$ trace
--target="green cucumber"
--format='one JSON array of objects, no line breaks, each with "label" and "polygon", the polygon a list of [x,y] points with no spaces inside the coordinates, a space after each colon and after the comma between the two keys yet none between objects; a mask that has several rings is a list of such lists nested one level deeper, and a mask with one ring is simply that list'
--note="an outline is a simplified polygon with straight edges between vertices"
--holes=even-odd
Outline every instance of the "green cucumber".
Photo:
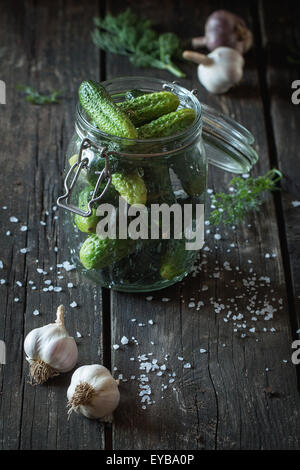
[{"label": "green cucumber", "polygon": [[184,108],[170,113],[160,117],[155,120],[138,128],[138,139],[150,139],[155,138],[166,137],[178,134],[186,129],[191,126],[194,121],[196,117],[195,111],[191,109]]},{"label": "green cucumber", "polygon": [[143,178],[139,175],[137,170],[131,173],[112,173],[112,183],[114,187],[118,192],[126,201],[129,205],[138,204],[146,204],[147,198],[147,189],[144,182]]},{"label": "green cucumber", "polygon": [[89,80],[82,82],[79,88],[79,97],[81,105],[84,110],[96,125],[101,130],[109,134],[130,139],[137,139],[137,132],[134,126],[125,113],[114,102],[111,97],[102,85],[93,81]]},{"label": "green cucumber", "polygon": [[[97,224],[100,219],[100,217],[96,215],[97,208],[94,207],[92,210],[92,216],[86,217],[80,216],[76,214],[74,218],[75,223],[78,228],[81,232],[88,233],[95,233]],[[79,195],[78,201],[78,205],[81,210],[88,211],[88,203],[91,198],[93,191],[93,186],[88,186],[82,190]]]},{"label": "green cucumber", "polygon": [[[160,270],[160,274],[163,279],[167,280],[171,280],[177,277],[185,275],[188,269],[189,263],[190,262],[189,257],[190,252],[185,249],[185,238],[180,240],[172,240],[168,241],[168,248],[166,252],[163,256]],[[191,255],[194,257],[194,254]]]},{"label": "green cucumber", "polygon": [[118,108],[122,110],[129,118],[134,125],[138,127],[161,116],[176,110],[179,104],[179,98],[174,94],[170,92],[156,92],[148,94],[144,94],[133,99],[119,103],[118,104]]},{"label": "green cucumber", "polygon": [[102,269],[118,261],[127,256],[135,250],[136,245],[136,241],[131,239],[116,239],[106,238],[104,239],[95,234],[88,237],[80,248],[80,260],[83,266],[87,269]]}]

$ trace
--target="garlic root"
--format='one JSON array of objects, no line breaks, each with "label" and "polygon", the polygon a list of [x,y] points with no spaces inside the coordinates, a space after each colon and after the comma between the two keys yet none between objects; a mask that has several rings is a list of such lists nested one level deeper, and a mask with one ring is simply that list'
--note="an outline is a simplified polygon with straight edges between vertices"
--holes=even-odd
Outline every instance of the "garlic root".
[{"label": "garlic root", "polygon": [[43,361],[41,360],[36,360],[34,361],[30,361],[30,368],[31,384],[34,385],[40,385],[46,382],[48,379],[59,375],[59,372],[54,369]]},{"label": "garlic root", "polygon": [[69,407],[68,413],[69,415],[73,412],[71,411],[75,411],[77,412],[80,405],[87,405],[92,399],[95,395],[96,394],[95,390],[91,387],[91,385],[86,382],[84,382],[79,384],[75,387],[75,391],[72,397],[68,402],[67,407]]}]

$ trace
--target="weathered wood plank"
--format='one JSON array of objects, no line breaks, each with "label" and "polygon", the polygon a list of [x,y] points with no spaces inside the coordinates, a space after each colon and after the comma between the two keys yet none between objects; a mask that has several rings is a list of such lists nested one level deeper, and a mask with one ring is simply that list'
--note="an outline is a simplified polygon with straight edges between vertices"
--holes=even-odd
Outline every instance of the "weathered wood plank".
[{"label": "weathered wood plank", "polygon": [[[299,155],[300,137],[297,129],[300,119],[300,106],[292,103],[292,93],[297,90],[291,88],[293,81],[299,80],[300,72],[299,46],[300,42],[299,26],[300,16],[300,7],[290,1],[283,4],[277,1],[271,4],[267,3],[260,3],[260,18],[263,36],[263,58],[265,62],[267,91],[268,95],[266,104],[268,116],[273,127],[273,135],[271,135],[271,145],[276,145],[276,154],[273,158],[278,160],[278,165],[284,175],[282,186],[283,229],[285,232],[288,252],[287,261],[291,267],[291,277],[292,283],[290,287],[294,305],[297,314],[294,319],[296,328],[299,329],[300,323],[299,297],[300,291],[300,278],[299,274],[300,268],[300,214],[299,207],[293,207],[292,201],[300,201],[300,188],[298,178],[300,174],[300,162]],[[288,284],[290,280],[289,274],[287,280]]]},{"label": "weathered wood plank", "polygon": [[[112,363],[128,381],[121,384],[122,404],[117,411],[114,429],[114,448],[189,449],[203,448],[244,449],[298,448],[299,444],[298,396],[295,371],[290,361],[291,334],[277,224],[273,201],[270,196],[260,213],[251,216],[237,230],[225,229],[221,231],[222,239],[217,241],[212,237],[215,230],[211,230],[207,242],[209,250],[202,253],[202,266],[195,278],[191,276],[181,284],[160,293],[155,293],[151,302],[145,300],[146,295],[112,294],[112,343],[120,344],[121,336],[135,337],[140,344],[126,346],[112,352]],[[226,96],[213,97],[200,88],[199,99],[220,109],[238,120],[251,130],[256,138],[256,146],[261,158],[253,173],[262,174],[270,167],[262,103],[258,76],[256,50],[247,55],[247,66],[243,83]],[[208,13],[220,6],[220,2],[196,5],[187,10],[186,4],[165,2],[160,7],[160,23],[163,30],[174,30],[183,35],[199,34]],[[168,369],[163,378],[149,374],[155,403],[143,411],[137,402],[139,389],[136,380],[130,380],[131,375],[140,376],[137,355],[150,353],[161,363],[165,362]],[[135,69],[124,59],[117,60],[115,56],[107,56],[107,78],[123,75],[145,74],[170,79],[170,75],[157,71]],[[227,187],[231,176],[210,167],[209,187],[219,191]],[[266,321],[254,311],[264,308],[264,302],[276,310],[274,318]],[[136,9],[151,18],[156,18],[156,2],[150,2]],[[194,67],[186,65],[189,79],[181,81],[188,87],[198,86]],[[161,385],[169,380],[168,373],[176,372],[175,393],[170,385],[162,398]],[[248,8],[237,2],[232,2],[232,9],[251,20]],[[114,12],[121,10],[125,5],[115,1],[108,6]],[[201,300],[204,304],[199,311],[187,304]],[[252,294],[256,295],[251,312],[247,310]],[[232,320],[232,315],[243,314],[241,320]],[[191,369],[182,368],[187,361],[193,365]],[[231,308],[233,312],[230,319],[225,318]],[[274,253],[275,257],[265,258],[266,253]],[[154,326],[146,325],[149,319],[154,320]],[[220,269],[224,264],[233,271]],[[163,297],[172,299],[165,303],[161,301]],[[168,361],[163,361],[166,353],[170,354]],[[183,362],[177,360],[178,356],[185,357]],[[148,326],[138,328],[139,322]],[[244,321],[247,328],[239,327]],[[200,349],[206,349],[207,353],[200,353]],[[256,315],[259,321],[251,320]],[[259,281],[260,276],[268,279]],[[192,8],[193,18],[189,15]]]},{"label": "weathered wood plank", "polygon": [[[101,289],[87,283],[81,284],[79,275],[73,271],[68,272],[55,266],[69,259],[68,249],[63,243],[62,212],[51,210],[62,190],[62,174],[65,150],[73,131],[76,94],[80,81],[88,76],[99,78],[99,53],[93,47],[90,37],[92,18],[98,11],[98,1],[92,1],[87,5],[73,1],[61,2],[6,2],[1,4],[1,46],[3,50],[1,61],[1,78],[7,83],[7,105],[1,107],[1,161],[5,169],[2,179],[1,207],[7,204],[8,210],[0,210],[1,224],[1,259],[5,264],[0,276],[8,280],[1,288],[1,298],[0,337],[7,343],[7,363],[0,372],[1,393],[0,402],[0,415],[1,449],[102,449],[104,445],[104,426],[74,415],[68,422],[66,410],[66,390],[72,374],[67,374],[52,380],[47,385],[34,387],[28,384],[28,367],[23,354],[23,337],[32,329],[53,321],[56,308],[62,302],[66,307],[66,324],[70,333],[76,336],[77,330],[83,336],[78,340],[80,365],[101,361],[102,352],[101,321]],[[52,88],[64,90],[64,98],[59,106],[33,106],[25,102],[16,88],[18,83],[34,85],[43,92]],[[53,285],[62,286],[62,293],[43,292],[45,279],[50,279]],[[19,224],[9,223],[8,218],[13,215],[19,218]],[[29,247],[29,252],[25,255],[20,253],[22,247]],[[72,301],[77,301],[78,308],[73,309],[69,306]],[[20,232],[21,225],[29,226],[27,232]],[[37,268],[45,270],[48,275],[38,274]],[[35,309],[39,310],[40,316],[32,316]],[[67,288],[67,282],[73,282],[74,288]],[[23,287],[16,286],[16,281],[22,281]],[[12,232],[11,236],[4,235],[8,229]],[[31,280],[37,288],[32,290]],[[40,225],[41,220],[46,222],[46,226]],[[17,296],[20,302],[13,302]],[[58,253],[53,249],[59,247]]]}]

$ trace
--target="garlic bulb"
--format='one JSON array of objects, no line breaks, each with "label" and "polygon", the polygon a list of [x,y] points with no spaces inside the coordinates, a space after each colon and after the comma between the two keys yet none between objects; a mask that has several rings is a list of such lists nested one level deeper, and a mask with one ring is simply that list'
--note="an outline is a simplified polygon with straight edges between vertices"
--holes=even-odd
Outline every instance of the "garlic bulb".
[{"label": "garlic bulb", "polygon": [[110,421],[112,413],[118,405],[120,397],[118,386],[118,382],[112,376],[108,369],[101,365],[94,364],[80,367],[73,373],[70,385],[67,392],[69,411],[69,415],[73,410],[82,414],[88,418],[94,419],[101,418]]},{"label": "garlic bulb", "polygon": [[224,93],[239,82],[242,78],[243,74],[244,60],[243,56],[236,50],[228,47],[219,47],[207,55],[206,55],[191,51],[186,51],[183,53],[183,57],[201,65],[198,66],[198,77],[200,82],[209,92],[217,94]]},{"label": "garlic bulb", "polygon": [[57,310],[57,317],[55,322],[33,330],[26,336],[24,343],[24,349],[26,354],[26,358],[30,365],[30,374],[35,383],[41,384],[48,380],[49,378],[71,370],[76,365],[78,357],[78,351],[76,343],[73,337],[70,337],[64,326],[64,308],[61,304]]}]

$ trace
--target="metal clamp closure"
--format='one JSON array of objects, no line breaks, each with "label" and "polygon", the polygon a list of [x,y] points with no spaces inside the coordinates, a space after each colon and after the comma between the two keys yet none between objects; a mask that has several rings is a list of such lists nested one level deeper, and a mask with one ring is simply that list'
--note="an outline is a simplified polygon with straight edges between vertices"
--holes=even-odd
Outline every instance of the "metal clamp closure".
[{"label": "metal clamp closure", "polygon": [[[92,207],[97,202],[105,195],[111,183],[111,176],[109,168],[109,161],[108,159],[109,153],[106,153],[106,147],[99,147],[92,143],[89,139],[85,138],[82,142],[80,148],[77,161],[72,165],[65,178],[64,184],[65,190],[65,194],[57,198],[57,205],[63,208],[83,217],[89,217],[92,213]],[[91,198],[88,203],[88,211],[83,210],[70,203],[70,199],[72,191],[79,176],[82,169],[86,169],[90,160],[86,157],[82,159],[82,152],[91,147],[95,148],[100,152],[100,157],[105,158],[105,167],[100,173],[92,194]],[[97,195],[100,185],[107,178],[107,182],[101,193]],[[75,176],[74,174],[72,181],[71,177],[76,168]]]}]

